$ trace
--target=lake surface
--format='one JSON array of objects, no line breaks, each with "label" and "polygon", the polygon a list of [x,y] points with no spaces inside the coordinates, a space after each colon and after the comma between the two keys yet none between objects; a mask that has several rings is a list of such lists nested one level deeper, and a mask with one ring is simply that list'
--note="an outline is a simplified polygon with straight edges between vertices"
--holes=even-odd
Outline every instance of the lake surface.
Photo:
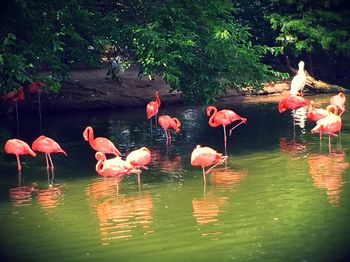
[{"label": "lake surface", "polygon": [[[347,110],[343,115],[343,128],[340,136],[331,140],[332,149],[329,153],[327,135],[320,144],[318,135],[309,133],[316,124],[304,119],[303,112],[298,113],[295,128],[290,111],[279,114],[276,103],[252,104],[225,106],[248,119],[247,124],[238,126],[228,140],[228,161],[214,169],[208,176],[204,185],[201,168],[190,166],[190,154],[197,144],[211,147],[220,152],[224,152],[222,127],[210,128],[204,107],[162,106],[159,113],[179,118],[182,124],[180,133],[176,134],[172,131],[172,144],[170,148],[166,147],[164,132],[158,127],[151,132],[144,108],[118,111],[51,114],[43,112],[41,124],[37,115],[20,115],[19,137],[30,144],[41,134],[54,138],[68,154],[68,158],[61,154],[54,154],[55,173],[47,175],[44,155],[21,157],[22,167],[21,177],[18,176],[15,156],[4,154],[5,140],[17,137],[16,119],[11,116],[0,116],[0,245],[1,257],[11,261],[287,261],[344,261],[349,257],[350,223],[350,161],[348,149],[350,144],[350,114]],[[87,125],[93,126],[96,136],[104,136],[112,140],[125,157],[129,151],[145,146],[152,150],[152,160],[148,170],[142,171],[140,189],[135,174],[120,179],[100,177],[95,171],[95,153],[83,139],[82,132]],[[328,103],[330,95],[312,96],[320,106],[325,107]]]}]

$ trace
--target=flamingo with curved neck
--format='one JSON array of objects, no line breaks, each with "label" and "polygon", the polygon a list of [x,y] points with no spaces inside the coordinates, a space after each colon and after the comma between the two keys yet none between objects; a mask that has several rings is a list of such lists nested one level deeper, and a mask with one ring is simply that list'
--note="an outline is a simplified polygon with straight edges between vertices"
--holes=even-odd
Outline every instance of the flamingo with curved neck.
[{"label": "flamingo with curved neck", "polygon": [[92,126],[87,126],[89,127],[86,127],[83,133],[84,140],[89,142],[90,146],[96,151],[103,152],[101,153],[108,154],[113,154],[116,156],[121,156],[120,152],[113,143],[109,139],[102,137],[98,137],[94,138],[94,132]]},{"label": "flamingo with curved neck", "polygon": [[156,125],[157,125],[157,116],[161,102],[160,98],[159,93],[160,92],[156,91],[155,96],[155,100],[151,101],[147,104],[146,109],[147,119],[150,120],[150,125],[152,131],[152,119],[150,118],[154,117]]},{"label": "flamingo with curved neck", "polygon": [[229,134],[231,137],[232,133],[233,129],[234,129],[243,123],[247,123],[247,118],[242,117],[238,115],[238,114],[231,110],[226,109],[218,111],[218,109],[214,106],[208,106],[207,109],[207,116],[210,116],[209,121],[209,125],[212,127],[216,127],[221,125],[223,126],[224,136],[225,155],[227,155],[227,145],[226,126],[227,126],[235,122],[235,121],[239,121],[239,123],[237,124],[229,130]]},{"label": "flamingo with curved neck", "polygon": [[174,117],[170,117],[169,115],[163,115],[158,118],[158,122],[159,124],[164,130],[166,138],[166,144],[171,144],[171,136],[169,128],[170,129],[174,129],[177,134],[180,130],[181,123],[178,118]]}]

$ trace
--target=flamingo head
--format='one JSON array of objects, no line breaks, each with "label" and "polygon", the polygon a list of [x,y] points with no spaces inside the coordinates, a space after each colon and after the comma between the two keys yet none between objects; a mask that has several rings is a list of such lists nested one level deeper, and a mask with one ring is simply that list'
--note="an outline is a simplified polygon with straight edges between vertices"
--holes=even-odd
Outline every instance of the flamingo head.
[{"label": "flamingo head", "polygon": [[93,131],[91,130],[93,129],[89,126],[87,127],[86,127],[83,133],[84,140],[87,141],[89,140],[89,132]]},{"label": "flamingo head", "polygon": [[207,116],[209,116],[213,113],[211,112],[216,110],[216,107],[212,106],[208,106],[206,110],[207,112]]},{"label": "flamingo head", "polygon": [[328,112],[329,113],[336,115],[338,115],[338,108],[336,106],[332,105],[328,105],[326,109]]}]

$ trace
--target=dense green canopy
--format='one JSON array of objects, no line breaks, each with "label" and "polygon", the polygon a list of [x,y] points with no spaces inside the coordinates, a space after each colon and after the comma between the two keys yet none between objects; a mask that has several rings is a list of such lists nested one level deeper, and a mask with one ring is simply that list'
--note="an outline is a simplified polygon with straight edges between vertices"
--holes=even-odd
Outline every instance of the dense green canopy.
[{"label": "dense green canopy", "polygon": [[33,81],[42,80],[49,82],[52,89],[56,89],[72,67],[87,67],[92,68],[101,66],[101,58],[107,47],[114,47],[120,55],[131,62],[140,65],[140,74],[147,75],[151,80],[153,75],[157,74],[170,83],[172,88],[183,92],[185,99],[201,103],[209,103],[230,88],[239,89],[248,85],[259,88],[262,82],[289,77],[280,67],[281,57],[287,54],[295,64],[301,59],[308,58],[307,64],[311,62],[313,56],[323,55],[323,63],[339,63],[349,65],[349,42],[349,11],[341,7],[344,1],[333,1],[329,0],[315,1],[276,0],[272,1],[244,0],[236,1],[196,0],[130,1],[72,0],[51,1],[35,0],[16,0],[3,3],[0,18],[0,73],[0,93],[5,93]]}]

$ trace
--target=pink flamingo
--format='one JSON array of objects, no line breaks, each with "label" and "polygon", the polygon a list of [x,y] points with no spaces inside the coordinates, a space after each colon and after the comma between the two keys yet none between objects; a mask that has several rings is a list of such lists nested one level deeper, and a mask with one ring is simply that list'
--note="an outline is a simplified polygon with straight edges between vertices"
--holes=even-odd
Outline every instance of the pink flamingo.
[{"label": "pink flamingo", "polygon": [[278,105],[278,109],[280,113],[281,113],[287,110],[295,110],[300,108],[310,103],[309,100],[306,99],[300,96],[294,95],[289,95],[281,100]]},{"label": "pink flamingo", "polygon": [[171,136],[169,128],[170,129],[174,129],[177,134],[180,130],[181,123],[180,122],[177,118],[173,117],[172,119],[169,115],[163,115],[158,118],[158,122],[159,124],[164,130],[166,138],[166,144],[170,143],[171,145]]},{"label": "pink flamingo", "polygon": [[141,168],[148,169],[147,166],[151,161],[151,151],[146,147],[140,147],[142,148],[133,151],[128,154],[125,161],[129,163],[136,168]]},{"label": "pink flamingo", "polygon": [[320,133],[320,140],[321,140],[323,132],[324,133],[329,135],[329,153],[331,150],[330,137],[333,136],[337,136],[336,132],[337,133],[339,133],[342,127],[342,122],[341,118],[338,114],[338,110],[336,106],[332,105],[328,105],[330,106],[327,106],[328,116],[319,120],[316,122],[316,126],[311,130],[311,133]]},{"label": "pink flamingo", "polygon": [[216,107],[214,106],[208,106],[207,109],[207,116],[211,116],[209,120],[209,125],[212,127],[216,127],[220,125],[223,125],[224,137],[225,155],[227,155],[227,142],[226,131],[226,127],[236,121],[241,121],[229,130],[229,135],[231,136],[233,129],[234,129],[243,123],[247,123],[247,118],[244,118],[235,113],[234,111],[230,110],[226,110],[226,109],[218,111]]},{"label": "pink flamingo", "polygon": [[311,99],[308,111],[306,117],[310,120],[316,122],[321,119],[327,116],[328,116],[328,111],[322,108],[317,108],[315,107],[316,105],[314,101],[312,100]]},{"label": "pink flamingo", "polygon": [[[222,154],[217,152],[217,151],[209,147],[202,147],[198,144],[195,149],[193,151],[191,155],[191,165],[196,166],[201,166],[202,168],[204,182],[206,183],[206,174],[207,174],[216,166],[223,163],[229,157],[227,156],[222,156]],[[207,166],[209,166],[212,165],[206,172],[205,168]]]},{"label": "pink flamingo", "polygon": [[57,142],[50,138],[43,135],[40,135],[32,144],[32,149],[35,151],[41,152],[45,154],[46,162],[47,169],[49,169],[51,163],[51,167],[52,171],[54,169],[54,165],[51,156],[52,153],[62,153],[66,156],[68,155],[67,154],[60,146]]},{"label": "pink flamingo", "polygon": [[159,108],[161,104],[160,96],[158,91],[156,91],[155,96],[156,99],[152,101],[151,101],[147,104],[146,109],[147,119],[151,120],[150,121],[150,125],[152,131],[152,122],[151,118],[154,117],[156,125],[157,125],[157,116]]},{"label": "pink flamingo", "polygon": [[36,154],[30,147],[27,143],[21,140],[17,139],[10,139],[6,141],[5,146],[5,152],[8,154],[13,154],[16,156],[17,162],[17,168],[20,173],[21,170],[21,165],[19,157],[19,155],[29,155],[36,156]]},{"label": "pink flamingo", "polygon": [[102,137],[98,137],[94,138],[94,133],[92,127],[88,126],[89,127],[86,127],[83,133],[84,140],[89,142],[90,146],[96,151],[101,152],[105,154],[113,154],[116,156],[121,156],[121,153],[109,139]]},{"label": "pink flamingo", "polygon": [[345,106],[346,98],[345,94],[341,92],[340,92],[336,95],[331,97],[330,100],[330,104],[335,106],[341,111],[339,115],[341,116],[345,110]]},{"label": "pink flamingo", "polygon": [[[134,167],[133,165],[126,161],[121,159],[121,157],[115,157],[110,159],[106,159],[106,157],[104,153],[100,152],[96,152],[95,155],[97,162],[95,169],[98,174],[105,177],[120,177],[133,173],[138,175],[138,179],[139,189],[140,187],[140,178],[141,170]],[[119,190],[119,184],[117,183],[118,192]]]}]

